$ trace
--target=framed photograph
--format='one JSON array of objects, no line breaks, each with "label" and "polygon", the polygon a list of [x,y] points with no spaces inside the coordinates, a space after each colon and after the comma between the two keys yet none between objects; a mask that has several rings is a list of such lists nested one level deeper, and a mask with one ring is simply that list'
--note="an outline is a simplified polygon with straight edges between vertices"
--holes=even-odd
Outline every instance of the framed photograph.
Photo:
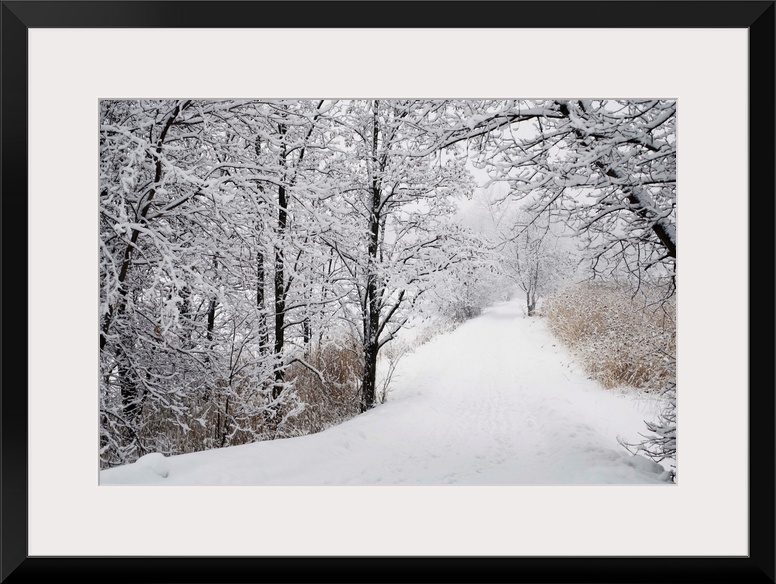
[{"label": "framed photograph", "polygon": [[[2,177],[7,315],[26,310],[26,325],[6,317],[5,382],[2,392],[2,529],[0,581],[161,582],[774,582],[774,97],[774,1],[560,1],[452,2],[72,1],[2,1]],[[217,477],[164,484],[173,447],[137,436],[121,331],[115,312],[148,300],[123,293],[130,262],[170,279],[152,288],[158,313],[173,320],[149,321],[144,388],[183,367],[162,346],[206,365],[223,355],[226,374],[196,389],[198,421],[209,432],[185,452],[249,443],[269,427],[282,439],[277,421],[240,428],[235,410],[278,399],[291,372],[314,388],[339,357],[301,353],[280,372],[266,352],[285,356],[280,337],[304,347],[335,325],[287,297],[290,276],[304,281],[303,253],[341,259],[342,273],[328,267],[332,287],[293,289],[311,307],[342,291],[341,281],[366,273],[350,306],[362,306],[360,345],[367,363],[369,331],[388,335],[405,289],[384,293],[391,300],[369,320],[377,286],[401,277],[416,285],[422,259],[436,263],[440,227],[429,227],[431,203],[410,201],[390,218],[380,216],[400,194],[464,183],[443,154],[429,168],[417,166],[407,144],[437,148],[502,130],[511,119],[536,121],[537,134],[496,146],[482,173],[531,163],[531,175],[508,175],[511,190],[543,191],[548,206],[581,183],[562,184],[551,168],[577,168],[585,155],[598,156],[595,222],[627,206],[668,251],[652,257],[643,238],[630,241],[639,259],[655,263],[669,259],[675,284],[675,412],[670,425],[671,468],[641,459],[601,471],[596,458],[558,457],[554,475],[504,474],[485,468],[485,480],[429,471],[430,481],[386,481],[376,469],[361,481],[330,481],[325,459],[308,456],[310,481],[229,480],[229,476],[267,476],[241,459]],[[323,183],[351,168],[379,168],[354,154],[388,135],[391,122],[412,120],[392,148],[403,153],[402,178],[380,196],[376,177],[390,176],[385,164],[361,182],[376,193],[373,207],[332,229],[335,219],[365,202],[321,195]],[[618,201],[600,194],[625,180],[609,152],[616,147],[622,169],[640,165],[640,185],[672,185],[664,207],[633,192]],[[225,318],[227,302],[252,302],[258,313],[274,297],[273,349],[260,327]],[[303,187],[311,195],[289,215],[284,193],[289,165],[303,160],[320,176]],[[575,435],[579,429],[557,401],[543,420],[527,416],[515,435],[529,441],[532,424]],[[394,252],[404,225],[415,229],[391,270],[374,271],[386,225]],[[251,204],[272,208],[272,229],[255,225],[248,206],[225,210],[235,187],[251,192]],[[252,238],[250,279],[230,268],[214,245],[235,250]],[[582,149],[568,156],[547,144],[557,119]],[[176,390],[156,395],[162,427],[190,403],[176,402]],[[259,397],[231,388],[261,366],[268,383]],[[188,314],[198,341],[184,347],[164,338]],[[484,382],[512,374],[489,349],[482,354]],[[381,399],[375,376],[363,376],[358,389],[363,411]],[[526,307],[503,303],[490,314],[493,326],[522,310],[534,314],[530,288]],[[231,352],[206,351],[218,327],[233,329]],[[347,250],[348,233],[362,223],[376,243]],[[307,207],[317,206],[291,247],[282,247]],[[248,282],[243,295],[218,296],[218,286],[225,281]],[[150,159],[142,177],[109,160]],[[474,244],[452,228],[445,236],[455,254]],[[206,221],[191,203],[208,184]],[[185,236],[164,239],[173,221],[186,222]],[[114,170],[115,208],[101,178]],[[607,125],[627,107],[628,129]],[[468,330],[472,346],[496,333]],[[492,417],[523,402],[493,403]],[[326,142],[328,159],[305,151]],[[207,127],[192,143],[188,123]],[[644,162],[619,146],[637,143]],[[226,235],[202,236],[230,225],[242,226]],[[175,253],[184,271],[164,271]],[[147,222],[159,216],[166,226],[152,233]],[[415,203],[425,210],[424,223],[412,218]],[[677,242],[682,241],[682,270],[676,272]],[[243,156],[270,170],[259,176]],[[288,403],[269,412],[297,415]],[[154,256],[136,240],[154,239]],[[314,231],[326,245],[312,253]],[[455,291],[443,310],[459,309]],[[369,119],[374,130],[360,133],[358,123]],[[525,327],[524,355],[534,348]],[[193,437],[188,418],[177,426]],[[128,200],[137,220],[123,216]],[[343,438],[342,449],[361,448]],[[108,223],[118,238],[103,236]]]}]

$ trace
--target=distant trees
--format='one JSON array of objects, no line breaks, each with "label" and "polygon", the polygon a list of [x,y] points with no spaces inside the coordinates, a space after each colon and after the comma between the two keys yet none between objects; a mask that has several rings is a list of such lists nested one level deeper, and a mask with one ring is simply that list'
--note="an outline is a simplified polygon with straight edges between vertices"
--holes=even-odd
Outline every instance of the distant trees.
[{"label": "distant trees", "polygon": [[[676,208],[676,104],[673,100],[543,100],[501,104],[500,128],[478,136],[479,165],[488,170],[492,180],[509,182],[514,196],[530,201],[529,209],[537,213],[548,210],[562,214],[587,242],[593,269],[600,274],[622,270],[640,280],[649,270],[658,271],[669,286],[673,286],[677,247],[675,223]],[[516,125],[511,119],[523,120]]]},{"label": "distant trees", "polygon": [[[561,199],[576,227],[587,239],[594,271],[612,274],[626,273],[639,283],[650,274],[652,282],[664,287],[664,299],[673,294],[676,283],[676,102],[671,100],[572,100],[557,102],[557,108],[563,117],[547,119],[536,138],[523,146],[527,151],[521,160],[532,160],[532,167],[518,172],[514,185],[518,191],[542,194],[537,205],[547,206]],[[658,460],[674,456],[676,447],[676,384],[672,382],[666,387],[667,403],[659,423],[648,425],[649,432],[638,450]],[[550,143],[558,144],[555,151]]]},{"label": "distant trees", "polygon": [[[662,288],[666,299],[673,295],[676,284],[676,102],[672,100],[648,99],[630,100],[492,100],[470,105],[473,111],[451,139],[469,139],[478,149],[477,165],[487,170],[493,181],[507,181],[514,196],[527,202],[534,216],[550,211],[562,217],[585,240],[591,268],[597,275],[631,278],[638,287],[644,279]],[[668,444],[675,449],[675,442],[663,440],[665,436],[675,433],[675,399],[670,399],[658,434],[646,439],[642,451],[664,456]]]},{"label": "distant trees", "polygon": [[562,222],[549,213],[533,214],[516,205],[509,195],[496,201],[487,195],[482,204],[486,207],[488,220],[487,231],[495,266],[500,274],[504,275],[513,286],[517,286],[526,296],[526,316],[534,316],[539,299],[570,283],[577,272],[581,258],[570,238],[574,234]]}]

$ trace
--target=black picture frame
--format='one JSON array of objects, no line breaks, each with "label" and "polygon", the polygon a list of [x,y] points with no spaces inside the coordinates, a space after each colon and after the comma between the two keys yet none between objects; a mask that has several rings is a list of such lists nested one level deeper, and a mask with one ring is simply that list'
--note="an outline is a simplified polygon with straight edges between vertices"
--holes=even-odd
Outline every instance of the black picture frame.
[{"label": "black picture frame", "polygon": [[[27,33],[29,28],[192,27],[266,27],[268,22],[294,22],[295,27],[417,27],[577,27],[746,28],[749,34],[749,187],[750,191],[749,232],[749,312],[750,334],[749,359],[749,555],[745,557],[206,557],[29,557],[27,547],[27,452],[28,412],[26,374],[28,330],[25,324],[6,319],[1,414],[2,511],[0,581],[9,583],[32,582],[306,582],[674,582],[735,583],[774,582],[774,139],[774,1],[556,1],[454,2],[456,10],[423,10],[423,5],[435,2],[413,2],[413,20],[408,23],[396,2],[66,1],[2,1],[2,212],[2,272],[7,276],[0,297],[5,296],[6,315],[27,313],[27,225],[28,159]],[[380,21],[371,20],[368,15],[379,9]],[[656,532],[656,537],[671,537],[670,532]],[[751,326],[755,314],[759,327]]]}]

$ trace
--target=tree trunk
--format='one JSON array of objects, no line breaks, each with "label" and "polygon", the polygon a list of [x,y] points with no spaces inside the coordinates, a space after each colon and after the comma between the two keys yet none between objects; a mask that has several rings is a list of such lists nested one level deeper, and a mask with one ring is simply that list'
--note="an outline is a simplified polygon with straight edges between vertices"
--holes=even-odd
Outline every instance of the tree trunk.
[{"label": "tree trunk", "polygon": [[[364,367],[361,389],[361,411],[363,412],[373,407],[375,399],[376,364],[379,347],[378,342],[378,335],[380,308],[377,287],[377,279],[375,274],[371,273],[367,277],[366,297],[367,313],[364,318],[363,345]],[[378,232],[374,231],[373,235]]]},{"label": "tree trunk", "polygon": [[[285,283],[285,272],[283,242],[283,238],[287,225],[287,195],[285,186],[281,184],[278,189],[278,206],[277,241],[275,248],[274,287],[275,303],[274,307],[275,319],[275,332],[274,353],[276,360],[274,375],[274,383],[272,393],[274,399],[278,398],[283,389],[285,380],[285,370],[281,362],[284,345],[285,313],[286,288]],[[281,166],[285,170],[286,162],[286,155],[285,144],[282,144],[280,156]],[[285,126],[281,124],[278,129],[281,137],[285,135]]]},{"label": "tree trunk", "polygon": [[257,255],[257,265],[258,269],[257,280],[257,298],[256,302],[258,314],[259,330],[259,351],[263,356],[269,350],[269,332],[266,320],[265,303],[265,280],[264,257],[264,253],[259,251]]},{"label": "tree trunk", "polygon": [[375,397],[376,363],[379,348],[378,338],[380,310],[380,302],[378,290],[377,271],[375,264],[378,256],[380,233],[380,202],[381,198],[380,179],[378,172],[377,150],[378,146],[378,121],[377,114],[379,102],[375,100],[374,109],[372,135],[372,152],[373,158],[371,191],[372,197],[369,229],[368,260],[366,279],[365,302],[363,320],[364,324],[363,337],[364,370],[361,386],[361,401],[360,406],[362,413],[374,406]]},{"label": "tree trunk", "polygon": [[307,347],[311,340],[311,325],[309,316],[306,316],[303,321],[303,344]]},{"label": "tree trunk", "polygon": [[137,379],[133,373],[130,361],[124,348],[120,348],[117,352],[117,373],[120,389],[122,405],[122,412],[127,423],[131,426],[140,409],[140,393]]},{"label": "tree trunk", "polygon": [[[220,439],[219,446],[220,448],[224,447],[226,443],[226,439],[229,429],[229,404],[230,396],[227,395],[225,402],[224,417],[223,424],[220,430]],[[229,388],[231,390],[231,384]]]},{"label": "tree trunk", "polygon": [[206,337],[209,342],[212,342],[213,338],[214,325],[215,317],[215,313],[217,302],[214,298],[210,303],[207,318],[207,328]]},{"label": "tree trunk", "polygon": [[377,343],[372,343],[368,344],[364,343],[364,355],[365,361],[364,366],[364,370],[361,387],[361,395],[360,410],[362,413],[370,409],[374,406],[375,398],[376,375],[377,353]]}]

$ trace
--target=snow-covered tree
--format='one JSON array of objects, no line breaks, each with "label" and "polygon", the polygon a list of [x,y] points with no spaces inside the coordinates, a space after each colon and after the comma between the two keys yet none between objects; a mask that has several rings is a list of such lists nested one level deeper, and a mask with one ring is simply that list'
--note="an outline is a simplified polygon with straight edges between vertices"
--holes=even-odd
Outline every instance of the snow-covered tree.
[{"label": "snow-covered tree", "polygon": [[[621,100],[613,99],[581,100],[493,100],[469,104],[466,116],[450,135],[447,141],[468,140],[477,148],[477,165],[486,169],[494,181],[506,181],[515,195],[530,201],[529,209],[536,215],[549,210],[562,212],[566,219],[586,240],[591,266],[595,273],[610,275],[626,274],[639,283],[649,275],[652,282],[664,287],[666,298],[675,290],[677,249],[676,228],[676,101],[656,99]],[[665,426],[661,436],[675,427],[675,400],[669,400]],[[659,457],[666,443],[657,435],[653,442]]]},{"label": "snow-covered tree", "polygon": [[206,447],[260,438],[280,420],[275,412],[284,400],[291,404],[285,410],[294,411],[293,396],[280,397],[283,375],[291,358],[284,349],[286,330],[298,325],[287,314],[305,309],[304,303],[291,305],[292,282],[304,291],[309,286],[298,281],[316,279],[320,287],[326,279],[311,273],[303,260],[316,257],[314,215],[307,210],[308,189],[319,178],[303,163],[317,112],[312,102],[281,103],[252,101],[146,100],[101,102],[100,233],[101,333],[103,460],[107,463],[124,462],[149,450],[176,451],[181,444],[161,444],[155,435],[179,433],[183,442],[200,433],[205,435],[193,441]]},{"label": "snow-covered tree", "polygon": [[564,223],[551,213],[536,214],[526,211],[520,201],[515,201],[508,192],[503,195],[493,195],[486,192],[479,198],[484,230],[498,272],[525,294],[527,316],[534,316],[539,299],[572,282],[578,271],[580,260],[573,233]]},{"label": "snow-covered tree", "polygon": [[[605,275],[625,273],[674,285],[676,257],[675,216],[675,102],[663,100],[476,100],[384,99],[326,100],[290,99],[168,100],[107,100],[100,103],[100,272],[101,456],[104,465],[123,463],[152,450],[171,453],[276,437],[299,431],[292,423],[306,405],[294,387],[304,378],[316,379],[318,395],[332,382],[345,400],[353,372],[360,364],[358,408],[363,412],[374,404],[378,352],[397,335],[416,305],[432,289],[450,311],[475,311],[501,291],[498,266],[527,292],[529,312],[552,283],[545,276],[562,271],[563,254],[546,213],[569,224],[584,238],[594,270]],[[459,222],[455,200],[474,191],[466,156],[498,182],[509,185],[508,200],[519,201],[531,215],[500,222],[497,237],[487,241]],[[346,364],[339,376],[326,369],[325,354]],[[316,428],[326,425],[317,408]],[[356,346],[354,359],[340,358]]]},{"label": "snow-covered tree", "polygon": [[[302,407],[285,372],[299,363],[322,381],[326,373],[307,361],[313,342],[349,343],[332,337],[337,322],[356,323],[362,346],[362,409],[373,404],[376,352],[393,338],[430,276],[456,261],[456,227],[443,219],[451,213],[450,198],[470,188],[460,160],[439,150],[432,128],[444,124],[445,102],[405,100],[332,102],[323,100],[123,100],[101,102],[100,161],[100,326],[102,458],[104,464],[127,462],[148,451],[179,452],[187,442],[209,448],[275,436],[288,418],[298,414]],[[431,148],[431,155],[417,155],[418,148]]]},{"label": "snow-covered tree", "polygon": [[348,237],[332,237],[331,245],[348,271],[353,286],[350,307],[355,309],[363,351],[363,374],[361,384],[361,410],[370,409],[375,402],[375,380],[378,351],[391,340],[406,321],[409,309],[430,284],[432,275],[461,260],[457,229],[452,221],[446,221],[456,210],[450,199],[466,195],[471,189],[470,178],[461,158],[442,150],[435,133],[436,128],[445,124],[445,103],[423,100],[358,100],[347,103],[336,122],[342,129],[341,166],[331,170],[341,178],[340,196],[333,200],[350,223],[343,231]]},{"label": "snow-covered tree", "polygon": [[509,182],[514,196],[530,202],[530,209],[536,213],[548,210],[564,213],[567,219],[587,240],[593,268],[604,273],[622,267],[637,279],[656,266],[660,266],[669,285],[673,283],[676,258],[676,102],[671,100],[529,100],[479,104],[494,113],[481,121],[475,116],[469,117],[474,128],[467,131],[459,129],[459,136],[472,136],[477,149],[477,165],[486,169],[493,180]]},{"label": "snow-covered tree", "polygon": [[[102,102],[100,197],[100,255],[101,311],[100,350],[104,388],[101,397],[104,460],[121,461],[145,452],[150,446],[143,438],[143,432],[160,406],[172,405],[164,420],[175,419],[181,410],[175,407],[184,393],[195,392],[208,383],[209,374],[198,376],[213,349],[200,340],[213,333],[205,316],[216,291],[205,275],[214,267],[212,254],[202,256],[190,246],[198,237],[192,230],[194,215],[210,205],[206,197],[200,198],[204,184],[195,171],[199,143],[195,132],[184,137],[178,133],[185,120],[192,120],[193,101]],[[178,147],[186,154],[178,156],[171,153]]]}]

